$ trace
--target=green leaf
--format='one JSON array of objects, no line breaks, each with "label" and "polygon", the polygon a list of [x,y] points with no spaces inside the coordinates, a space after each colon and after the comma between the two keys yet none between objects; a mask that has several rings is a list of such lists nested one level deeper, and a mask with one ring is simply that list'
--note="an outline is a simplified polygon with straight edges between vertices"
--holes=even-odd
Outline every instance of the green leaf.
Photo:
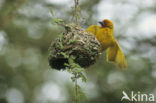
[{"label": "green leaf", "polygon": [[54,25],[58,24],[56,22],[57,18],[53,17],[52,18],[51,24],[52,23]]},{"label": "green leaf", "polygon": [[70,39],[68,43],[66,44],[71,44],[77,41],[76,39]]},{"label": "green leaf", "polygon": [[74,56],[70,56],[68,60],[69,64],[73,67],[74,63],[75,65],[74,61],[75,57]]},{"label": "green leaf", "polygon": [[62,56],[63,54],[64,58],[68,58],[69,57],[66,53],[62,52],[61,53]]},{"label": "green leaf", "polygon": [[68,67],[70,65],[68,63],[64,63],[64,65]]},{"label": "green leaf", "polygon": [[59,22],[64,22],[64,20],[62,19],[57,19],[54,21]]},{"label": "green leaf", "polygon": [[59,42],[59,45],[62,50],[64,47],[65,46],[61,45],[63,44]]},{"label": "green leaf", "polygon": [[50,13],[53,15],[51,16],[55,16],[52,8],[50,8]]},{"label": "green leaf", "polygon": [[83,73],[79,73],[79,75],[82,80],[82,82],[86,82],[87,80]]},{"label": "green leaf", "polygon": [[73,70],[75,73],[79,73],[79,69],[77,68],[73,68]]},{"label": "green leaf", "polygon": [[70,72],[71,74],[71,68],[70,70],[67,66],[66,69],[69,74]]}]

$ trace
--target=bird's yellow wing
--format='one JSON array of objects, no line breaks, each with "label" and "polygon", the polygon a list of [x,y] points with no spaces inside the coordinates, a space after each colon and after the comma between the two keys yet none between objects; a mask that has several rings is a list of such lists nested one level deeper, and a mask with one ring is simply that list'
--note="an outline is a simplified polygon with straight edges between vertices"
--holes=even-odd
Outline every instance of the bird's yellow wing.
[{"label": "bird's yellow wing", "polygon": [[90,26],[85,30],[88,32],[92,34],[96,35],[98,31],[100,28],[100,26],[96,25],[92,25]]},{"label": "bird's yellow wing", "polygon": [[126,69],[127,67],[127,63],[124,55],[117,41],[115,39],[114,45],[108,48],[107,55],[106,53],[107,59],[107,61],[113,62],[119,67],[122,69]]}]

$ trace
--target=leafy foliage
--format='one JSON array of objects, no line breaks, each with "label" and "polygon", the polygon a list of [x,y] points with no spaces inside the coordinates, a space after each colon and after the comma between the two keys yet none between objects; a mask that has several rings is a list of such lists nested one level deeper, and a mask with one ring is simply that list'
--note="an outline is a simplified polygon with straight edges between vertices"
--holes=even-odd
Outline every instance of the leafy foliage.
[{"label": "leafy foliage", "polygon": [[75,87],[77,91],[74,92],[78,94],[74,96],[78,96],[75,98],[79,98],[80,100],[80,97],[84,99],[86,99],[86,97],[85,93],[84,93],[79,85],[77,85],[77,79],[79,79],[79,77],[82,81],[83,82],[87,82],[87,80],[84,74],[82,73],[86,70],[80,66],[76,63],[74,62],[75,58],[75,57],[71,55],[69,58],[68,57],[69,56],[63,53],[64,57],[67,58],[69,59],[68,60],[69,64],[65,63],[64,65],[66,66],[67,73],[68,72],[72,74],[74,75],[71,77],[71,80],[74,82],[76,82]]},{"label": "leafy foliage", "polygon": [[64,20],[62,19],[58,19],[60,18],[55,17],[54,12],[51,7],[50,11],[52,15],[52,22],[50,22],[54,25],[65,25]]}]

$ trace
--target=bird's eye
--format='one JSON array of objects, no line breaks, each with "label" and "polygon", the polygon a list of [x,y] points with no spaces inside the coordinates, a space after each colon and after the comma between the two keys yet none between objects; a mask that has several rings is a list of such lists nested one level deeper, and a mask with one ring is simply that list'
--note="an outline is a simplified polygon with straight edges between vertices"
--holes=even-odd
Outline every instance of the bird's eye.
[{"label": "bird's eye", "polygon": [[104,22],[101,22],[100,20],[99,24],[104,25]]}]

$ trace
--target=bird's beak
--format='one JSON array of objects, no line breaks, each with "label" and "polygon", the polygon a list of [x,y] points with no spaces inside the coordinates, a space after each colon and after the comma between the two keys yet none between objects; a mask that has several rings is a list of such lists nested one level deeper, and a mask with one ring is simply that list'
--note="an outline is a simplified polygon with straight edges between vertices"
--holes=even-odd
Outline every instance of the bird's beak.
[{"label": "bird's beak", "polygon": [[104,25],[104,22],[101,22],[100,20],[99,24]]}]

